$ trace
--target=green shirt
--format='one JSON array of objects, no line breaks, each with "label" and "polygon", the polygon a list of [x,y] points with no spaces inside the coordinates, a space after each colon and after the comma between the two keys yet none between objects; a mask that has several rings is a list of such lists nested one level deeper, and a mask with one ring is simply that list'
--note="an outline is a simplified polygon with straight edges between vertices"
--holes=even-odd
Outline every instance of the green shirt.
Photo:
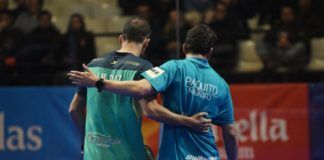
[{"label": "green shirt", "polygon": [[[86,127],[85,135],[84,160],[142,160],[146,159],[142,135],[141,132],[142,114],[136,100],[129,96],[124,96],[104,91],[98,92],[96,88],[90,88],[86,89],[79,87],[78,92],[80,94],[87,95],[87,104]],[[138,79],[143,71],[150,69],[153,66],[147,61],[135,56],[130,53],[125,53],[113,52],[102,58],[95,59],[89,64],[89,68],[97,75],[102,78],[121,81]]]}]

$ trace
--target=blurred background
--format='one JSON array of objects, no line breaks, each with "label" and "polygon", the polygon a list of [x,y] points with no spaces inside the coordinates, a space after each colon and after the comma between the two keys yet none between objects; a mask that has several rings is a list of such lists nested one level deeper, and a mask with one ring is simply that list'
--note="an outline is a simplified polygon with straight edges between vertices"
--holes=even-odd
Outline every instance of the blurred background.
[{"label": "blurred background", "polygon": [[[318,0],[153,0],[0,0],[0,159],[77,159],[78,155],[79,135],[68,114],[68,109],[74,90],[66,76],[67,71],[74,69],[81,70],[81,64],[90,62],[93,58],[102,56],[119,48],[118,37],[121,33],[124,24],[130,17],[140,16],[148,20],[153,30],[150,45],[143,57],[157,66],[171,59],[180,59],[186,57],[181,49],[187,30],[200,23],[208,24],[216,33],[218,38],[209,64],[230,84],[240,133],[239,140],[241,144],[240,159],[309,159],[324,160],[324,140],[324,108],[324,25],[324,0]],[[156,154],[158,147],[158,124],[145,119],[143,130],[144,137]],[[69,142],[65,146],[61,146],[60,142]]]},{"label": "blurred background", "polygon": [[64,73],[71,69],[80,69],[80,63],[87,63],[95,57],[102,56],[119,47],[118,37],[122,30],[124,22],[132,16],[141,16],[149,21],[153,30],[151,43],[144,57],[155,65],[159,65],[170,59],[179,58],[184,58],[181,47],[188,29],[200,23],[205,23],[215,30],[219,38],[214,48],[214,52],[210,62],[213,67],[230,82],[310,82],[323,81],[324,59],[324,2],[320,0],[265,0],[261,1],[253,0],[180,0],[178,5],[172,0],[71,0],[67,1],[61,0],[0,0],[0,61],[1,85],[69,85]]}]

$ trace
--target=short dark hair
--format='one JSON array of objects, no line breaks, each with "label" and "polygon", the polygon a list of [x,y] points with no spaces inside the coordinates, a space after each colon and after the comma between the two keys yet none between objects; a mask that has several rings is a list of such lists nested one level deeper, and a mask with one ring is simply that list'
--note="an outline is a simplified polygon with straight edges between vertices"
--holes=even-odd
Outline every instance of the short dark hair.
[{"label": "short dark hair", "polygon": [[38,15],[38,19],[42,17],[43,16],[48,16],[50,20],[51,18],[52,20],[52,15],[50,11],[46,10],[42,10]]},{"label": "short dark hair", "polygon": [[125,24],[123,30],[123,34],[128,41],[133,42],[139,43],[143,42],[145,38],[149,37],[151,33],[151,29],[149,23],[144,19],[139,17],[135,17],[128,20]]},{"label": "short dark hair", "polygon": [[207,54],[209,53],[211,48],[214,46],[215,42],[217,39],[217,37],[215,33],[211,28],[204,24],[201,24],[194,27],[188,31],[186,37],[185,41],[186,49],[185,47],[185,52],[189,53],[190,52],[196,54]]}]

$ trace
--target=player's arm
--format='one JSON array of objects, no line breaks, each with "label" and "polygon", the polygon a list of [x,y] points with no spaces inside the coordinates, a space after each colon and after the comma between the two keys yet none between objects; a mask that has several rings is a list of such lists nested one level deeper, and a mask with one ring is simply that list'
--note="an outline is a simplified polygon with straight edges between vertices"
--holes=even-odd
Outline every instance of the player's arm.
[{"label": "player's arm", "polygon": [[[136,81],[116,81],[104,80],[103,83],[103,90],[105,90],[114,93],[119,94],[136,97],[143,97],[154,93],[154,89],[148,81],[144,79]],[[80,86],[89,87],[95,87],[95,83],[97,82],[99,78],[85,65],[83,65],[85,72],[76,71],[72,71],[68,73],[68,77],[72,80],[72,83]]]},{"label": "player's arm", "polygon": [[237,131],[235,124],[226,124],[228,125],[223,125],[221,126],[222,130],[222,134],[225,145],[226,155],[227,153],[227,159],[230,160],[238,160],[238,151],[237,134],[236,135]]},{"label": "player's arm", "polygon": [[75,93],[75,94],[69,108],[69,112],[76,126],[80,129],[81,133],[81,137],[82,139],[81,141],[83,144],[85,132],[85,118],[83,114],[84,109],[86,105],[86,97],[82,96],[78,93]]},{"label": "player's arm", "polygon": [[104,90],[118,94],[130,96],[135,97],[145,97],[145,96],[154,94],[154,90],[151,85],[146,79],[141,79],[143,80],[129,81],[116,81],[104,80],[103,90]]},{"label": "player's arm", "polygon": [[142,109],[145,116],[156,121],[167,124],[172,125],[185,126],[190,128],[198,132],[206,132],[210,129],[211,123],[211,119],[209,119],[203,118],[208,115],[207,114],[206,112],[201,112],[196,114],[191,117],[180,115],[172,112],[158,103],[156,99],[143,99],[139,100],[139,103]]}]

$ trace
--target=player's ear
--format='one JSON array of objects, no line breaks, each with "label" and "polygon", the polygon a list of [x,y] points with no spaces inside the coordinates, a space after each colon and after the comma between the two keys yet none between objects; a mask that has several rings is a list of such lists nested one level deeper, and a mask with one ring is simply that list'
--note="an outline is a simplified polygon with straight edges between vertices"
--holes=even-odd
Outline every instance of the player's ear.
[{"label": "player's ear", "polygon": [[210,49],[210,50],[208,54],[208,57],[206,58],[210,58],[212,55],[213,51],[213,47],[211,48]]},{"label": "player's ear", "polygon": [[150,38],[145,38],[144,40],[143,47],[146,48],[148,47],[150,40]]},{"label": "player's ear", "polygon": [[123,40],[123,35],[119,35],[119,43],[122,44]]},{"label": "player's ear", "polygon": [[185,53],[186,55],[187,51],[187,45],[184,43],[182,47],[183,53]]}]

